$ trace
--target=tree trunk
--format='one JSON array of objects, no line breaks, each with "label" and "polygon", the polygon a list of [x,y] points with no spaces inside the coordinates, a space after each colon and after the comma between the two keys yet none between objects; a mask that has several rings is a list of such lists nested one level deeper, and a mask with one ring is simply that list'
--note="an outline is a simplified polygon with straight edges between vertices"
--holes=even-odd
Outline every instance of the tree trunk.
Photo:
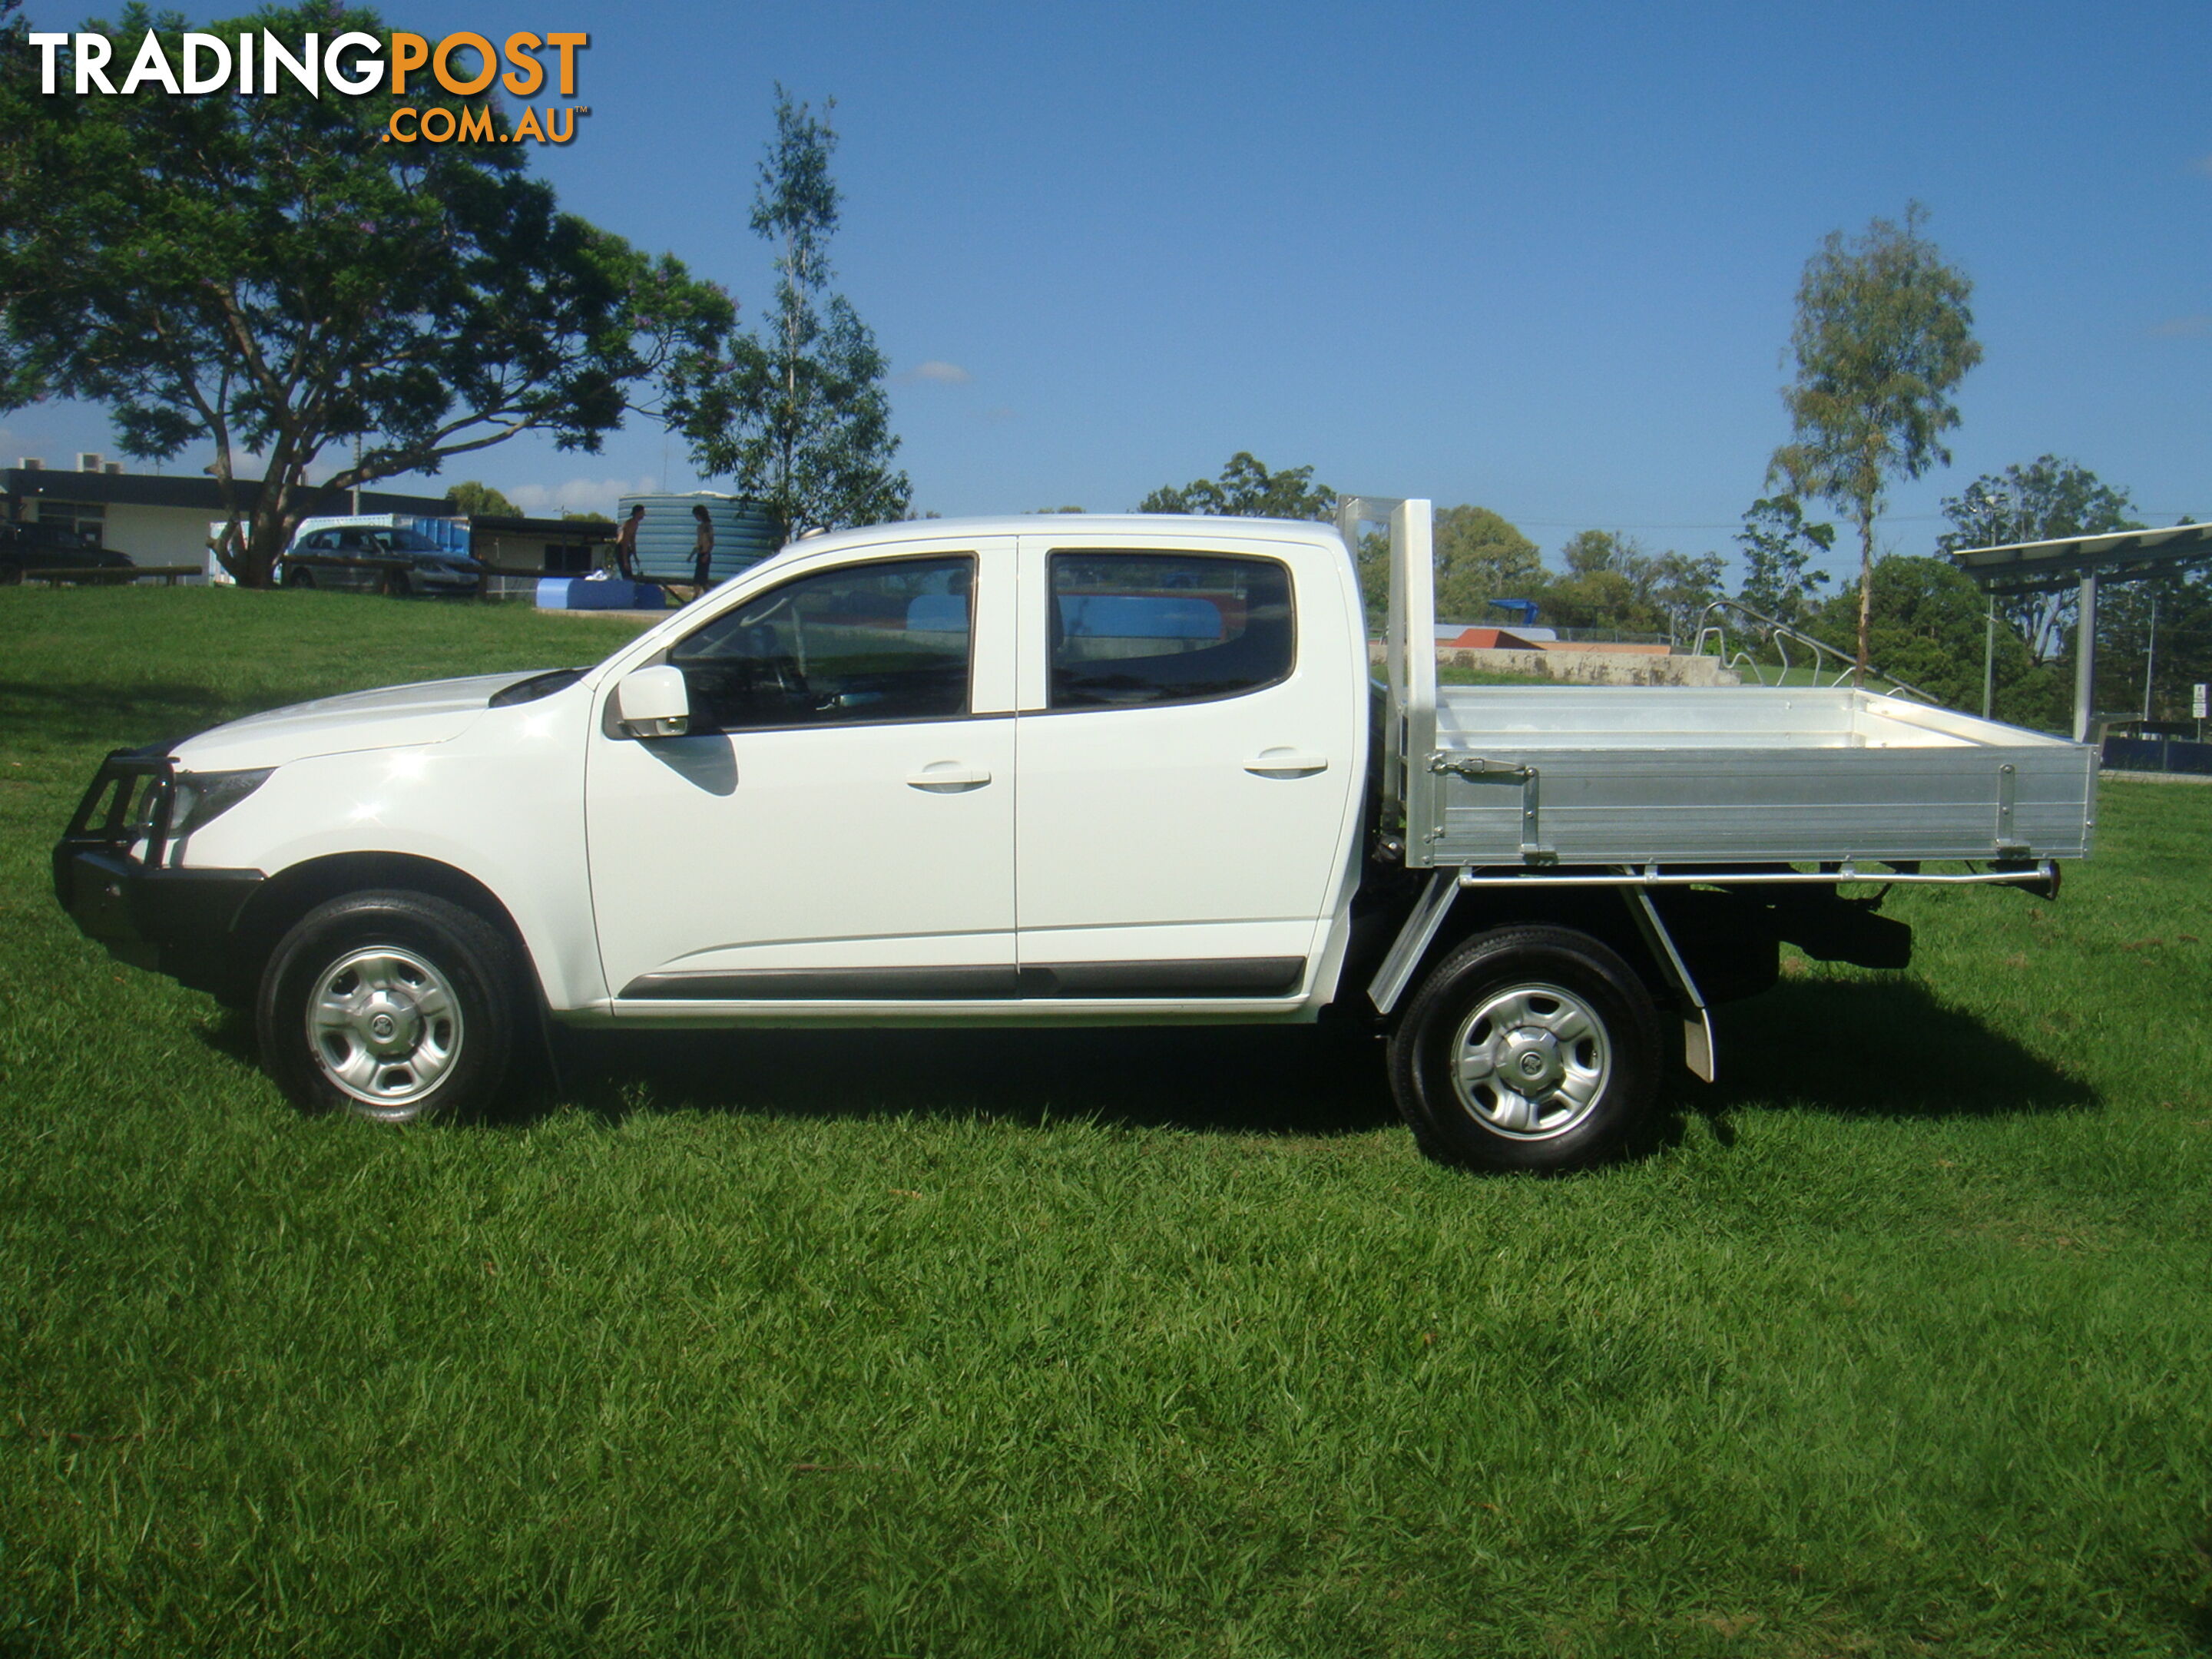
[{"label": "tree trunk", "polygon": [[251,517],[245,573],[240,575],[240,586],[265,590],[274,586],[274,566],[285,550],[301,514],[294,510],[295,491],[291,479],[277,475],[265,477]]},{"label": "tree trunk", "polygon": [[1864,689],[1869,668],[1871,602],[1871,569],[1873,549],[1873,516],[1869,505],[1863,504],[1858,518],[1862,543],[1862,562],[1859,599],[1856,684],[1861,689]]}]

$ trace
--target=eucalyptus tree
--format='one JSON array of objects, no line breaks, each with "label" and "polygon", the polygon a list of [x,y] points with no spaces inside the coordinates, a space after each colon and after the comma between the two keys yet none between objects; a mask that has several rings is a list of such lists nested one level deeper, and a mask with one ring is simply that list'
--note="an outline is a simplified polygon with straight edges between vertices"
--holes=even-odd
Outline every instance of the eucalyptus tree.
[{"label": "eucalyptus tree", "polygon": [[690,439],[693,462],[705,476],[732,476],[741,493],[764,507],[789,536],[806,530],[896,520],[906,515],[912,494],[908,476],[890,465],[901,442],[890,429],[885,357],[846,297],[830,291],[829,241],[839,223],[841,195],[829,168],[838,136],[779,84],[776,88],[776,135],[760,166],[749,227],[776,248],[775,307],[759,331],[735,334],[726,362],[680,365],[670,404],[671,421]]},{"label": "eucalyptus tree", "polygon": [[1972,333],[1972,283],[1923,233],[1927,210],[1911,203],[1901,223],[1876,218],[1855,239],[1832,232],[1802,271],[1790,344],[1796,373],[1783,393],[1794,434],[1773,455],[1768,477],[1786,481],[1791,495],[1824,499],[1849,516],[1858,532],[1861,556],[1856,632],[1858,677],[1863,684],[1868,660],[1876,520],[1893,481],[1914,479],[1951,458],[1942,436],[1960,422],[1953,392],[1984,354]]}]

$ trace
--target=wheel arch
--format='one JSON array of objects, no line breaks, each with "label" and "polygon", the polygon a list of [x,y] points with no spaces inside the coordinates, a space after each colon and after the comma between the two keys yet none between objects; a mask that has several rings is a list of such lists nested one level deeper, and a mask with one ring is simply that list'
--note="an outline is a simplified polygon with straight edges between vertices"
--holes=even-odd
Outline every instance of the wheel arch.
[{"label": "wheel arch", "polygon": [[508,907],[482,880],[451,865],[418,854],[362,851],[325,854],[290,866],[269,878],[242,908],[232,927],[231,975],[235,984],[250,994],[280,939],[301,919],[320,904],[349,893],[379,889],[412,890],[437,897],[477,915],[503,934],[515,950],[542,1006],[547,993],[530,943]]},{"label": "wheel arch", "polygon": [[[1413,965],[1401,995],[1390,1012],[1379,1016],[1386,1028],[1395,1028],[1414,992],[1442,962],[1476,934],[1513,926],[1548,926],[1584,933],[1611,949],[1636,974],[1655,1001],[1667,1006],[1675,998],[1671,977],[1656,958],[1626,906],[1634,900],[1626,889],[1612,886],[1558,886],[1533,882],[1523,887],[1456,890],[1431,939]],[[1365,1004],[1370,984],[1382,959],[1379,948],[1358,969],[1360,977],[1345,986]]]}]

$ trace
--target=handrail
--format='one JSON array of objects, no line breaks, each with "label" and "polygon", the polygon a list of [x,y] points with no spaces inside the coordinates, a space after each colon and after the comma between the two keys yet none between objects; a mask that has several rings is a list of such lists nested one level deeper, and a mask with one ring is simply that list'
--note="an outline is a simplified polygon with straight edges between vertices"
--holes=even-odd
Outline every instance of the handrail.
[{"label": "handrail", "polygon": [[[1768,640],[1775,644],[1781,659],[1776,685],[1784,684],[1792,667],[1789,647],[1794,642],[1812,653],[1812,685],[1820,687],[1824,663],[1832,659],[1838,665],[1826,689],[1838,689],[1856,672],[1856,659],[1844,650],[1735,600],[1723,598],[1709,603],[1700,613],[1690,654],[1719,657],[1725,667],[1741,672],[1747,668],[1761,686],[1767,686],[1766,665],[1745,647],[1729,652],[1725,623],[1708,620],[1717,612],[1733,612],[1765,632]],[[1866,673],[1887,682],[1887,690],[1879,695],[1904,696],[1941,708],[1941,700],[1921,689],[1888,675],[1870,662]],[[1705,647],[1710,635],[1717,647],[1710,653]]]}]

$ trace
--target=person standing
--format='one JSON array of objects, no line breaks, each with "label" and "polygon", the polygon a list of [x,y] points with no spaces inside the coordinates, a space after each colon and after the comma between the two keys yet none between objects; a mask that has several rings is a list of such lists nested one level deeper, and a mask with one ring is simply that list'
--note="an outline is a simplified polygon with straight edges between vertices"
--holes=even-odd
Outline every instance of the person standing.
[{"label": "person standing", "polygon": [[630,514],[620,526],[614,541],[614,553],[619,575],[624,580],[634,582],[639,579],[636,566],[636,540],[646,509],[644,502],[634,503]]},{"label": "person standing", "polygon": [[711,581],[710,567],[714,542],[714,530],[708,510],[704,504],[695,504],[692,510],[696,524],[694,555],[694,580],[697,596],[708,592]]}]

